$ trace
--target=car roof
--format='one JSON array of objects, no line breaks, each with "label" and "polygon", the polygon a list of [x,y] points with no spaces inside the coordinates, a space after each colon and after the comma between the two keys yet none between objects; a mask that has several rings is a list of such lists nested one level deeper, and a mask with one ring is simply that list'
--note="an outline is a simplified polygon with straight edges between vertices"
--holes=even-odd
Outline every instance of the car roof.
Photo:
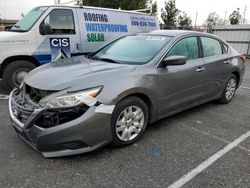
[{"label": "car roof", "polygon": [[199,35],[214,36],[207,33],[199,32],[195,31],[183,30],[155,30],[148,33],[151,34],[158,35],[173,36],[171,37],[179,36],[192,35],[190,34],[195,35]]}]

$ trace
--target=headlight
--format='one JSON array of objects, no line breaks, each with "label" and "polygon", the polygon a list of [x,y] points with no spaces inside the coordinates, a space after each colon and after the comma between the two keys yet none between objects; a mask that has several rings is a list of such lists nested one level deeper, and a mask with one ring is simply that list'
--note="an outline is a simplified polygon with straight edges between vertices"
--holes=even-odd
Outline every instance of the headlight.
[{"label": "headlight", "polygon": [[56,98],[47,103],[47,105],[51,108],[62,108],[73,107],[78,105],[85,104],[89,106],[91,106],[95,105],[97,101],[95,98],[100,92],[102,88],[103,87],[98,87],[96,88],[89,89],[79,92],[73,93],[69,93]]}]

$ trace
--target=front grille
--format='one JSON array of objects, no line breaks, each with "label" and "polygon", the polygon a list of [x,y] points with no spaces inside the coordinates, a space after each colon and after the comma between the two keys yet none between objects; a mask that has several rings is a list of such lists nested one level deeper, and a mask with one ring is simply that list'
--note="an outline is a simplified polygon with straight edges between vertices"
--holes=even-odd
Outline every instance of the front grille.
[{"label": "front grille", "polygon": [[19,113],[17,117],[22,123],[26,123],[26,122],[33,112],[34,111],[29,111],[21,109],[19,109]]},{"label": "front grille", "polygon": [[12,111],[14,115],[20,122],[25,123],[27,123],[26,122],[30,116],[34,111],[36,108],[36,107],[31,105],[27,103],[26,103],[24,98],[19,90],[15,90],[12,95],[12,106],[11,104]]},{"label": "front grille", "polygon": [[46,150],[48,152],[53,151],[51,152],[55,151],[72,150],[74,150],[86,148],[90,146],[84,142],[80,140],[74,140],[72,141],[64,142],[51,145],[46,145],[46,148],[38,148],[38,150],[44,150],[42,151]]}]

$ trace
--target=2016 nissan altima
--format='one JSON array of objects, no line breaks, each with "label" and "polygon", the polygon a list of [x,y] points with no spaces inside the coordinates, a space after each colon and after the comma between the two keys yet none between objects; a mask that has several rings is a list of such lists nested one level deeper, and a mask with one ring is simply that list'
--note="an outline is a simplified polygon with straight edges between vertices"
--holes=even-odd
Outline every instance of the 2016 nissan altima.
[{"label": "2016 nissan altima", "polygon": [[144,34],[138,34],[124,37],[85,57],[81,56],[60,60],[36,69],[26,76],[20,88],[12,91],[9,103],[9,111],[13,127],[22,139],[40,152],[46,157],[56,157],[77,154],[91,151],[110,143],[116,146],[126,146],[135,142],[141,137],[148,124],[168,116],[209,101],[216,100],[222,103],[230,102],[242,81],[245,67],[244,63],[245,59],[223,40],[213,35],[189,31],[166,31],[162,30]]}]

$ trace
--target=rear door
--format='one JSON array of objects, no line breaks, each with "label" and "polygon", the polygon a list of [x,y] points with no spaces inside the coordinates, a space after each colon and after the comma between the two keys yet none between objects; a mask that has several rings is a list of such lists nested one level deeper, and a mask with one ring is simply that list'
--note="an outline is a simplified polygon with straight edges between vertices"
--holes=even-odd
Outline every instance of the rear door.
[{"label": "rear door", "polygon": [[228,54],[224,52],[223,46],[221,45],[221,41],[211,37],[200,37],[201,43],[203,48],[204,60],[205,67],[204,76],[204,80],[206,96],[209,98],[210,97],[215,97],[219,95],[222,91],[224,89],[224,85],[227,78],[228,73],[226,71],[226,67],[228,63],[229,63],[231,59],[230,59]]},{"label": "rear door", "polygon": [[166,114],[170,114],[181,109],[191,106],[200,101],[204,100],[204,84],[203,86],[204,78],[204,63],[202,58],[200,58],[199,45],[197,37],[191,36],[182,39],[173,46],[170,50],[165,57],[176,55],[186,56],[187,60],[187,63],[183,65],[169,66],[162,68],[158,68],[159,82],[159,88],[160,98],[158,106],[159,106],[159,111],[162,116]]},{"label": "rear door", "polygon": [[[81,52],[80,45],[80,37],[78,21],[75,10],[74,8],[53,8],[43,20],[40,25],[40,30],[38,35],[37,40],[41,42],[38,47],[39,54],[40,55],[36,57],[39,61],[42,64],[46,63],[50,61],[55,61],[59,59],[65,58],[77,55]],[[41,29],[43,25],[49,25],[51,28],[51,33],[46,35],[42,34]]]}]

